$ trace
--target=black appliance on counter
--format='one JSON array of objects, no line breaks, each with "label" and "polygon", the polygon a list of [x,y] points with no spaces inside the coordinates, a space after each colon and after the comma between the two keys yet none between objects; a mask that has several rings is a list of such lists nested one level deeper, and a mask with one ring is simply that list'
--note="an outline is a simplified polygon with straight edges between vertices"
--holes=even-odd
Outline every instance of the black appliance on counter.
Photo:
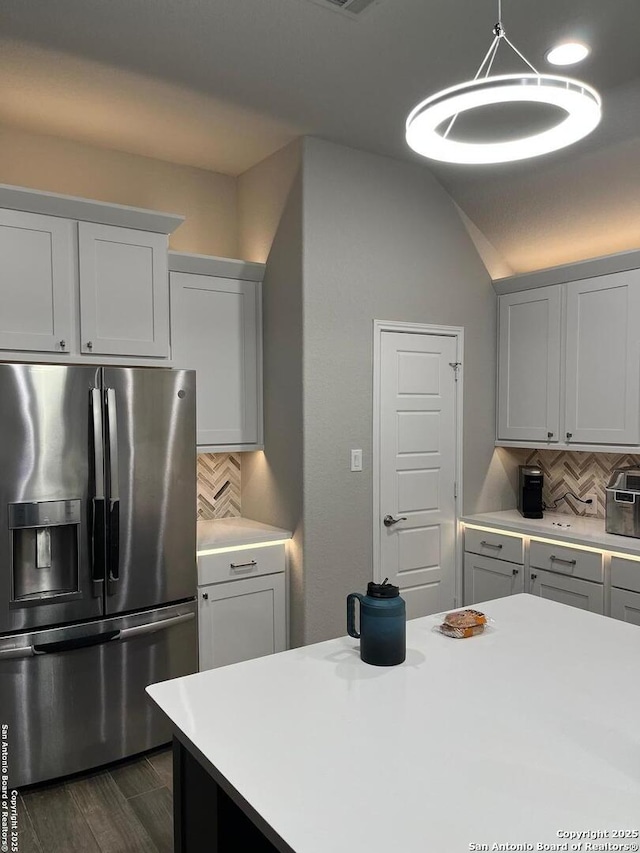
[{"label": "black appliance on counter", "polygon": [[543,518],[543,502],[542,498],[543,482],[543,474],[540,468],[531,466],[519,466],[518,505],[518,509],[522,516],[526,518],[535,518],[539,519]]}]

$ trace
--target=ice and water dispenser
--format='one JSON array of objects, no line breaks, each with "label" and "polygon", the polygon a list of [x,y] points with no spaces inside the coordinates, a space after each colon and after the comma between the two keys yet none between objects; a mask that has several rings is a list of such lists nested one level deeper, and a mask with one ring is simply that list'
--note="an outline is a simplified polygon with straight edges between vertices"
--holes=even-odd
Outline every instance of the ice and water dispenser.
[{"label": "ice and water dispenser", "polygon": [[81,500],[61,500],[57,501],[25,502],[9,504],[9,524],[11,543],[12,587],[11,601],[15,605],[24,606],[31,603],[36,604],[53,597],[76,597],[79,593],[79,562],[81,507]]}]

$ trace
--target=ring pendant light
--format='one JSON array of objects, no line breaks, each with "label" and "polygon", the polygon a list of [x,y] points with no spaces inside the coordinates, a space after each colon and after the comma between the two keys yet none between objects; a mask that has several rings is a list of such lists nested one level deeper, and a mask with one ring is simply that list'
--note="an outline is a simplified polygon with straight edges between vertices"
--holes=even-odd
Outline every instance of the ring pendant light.
[{"label": "ring pendant light", "polygon": [[[467,164],[485,164],[515,161],[541,155],[571,145],[591,133],[601,120],[601,99],[596,90],[583,82],[566,77],[539,73],[507,37],[502,22],[501,0],[498,0],[498,22],[494,28],[494,39],[473,80],[440,91],[418,104],[409,114],[406,125],[407,144],[420,155],[440,161]],[[497,104],[498,103],[537,103],[559,108],[567,115],[547,130],[507,141],[478,143],[457,141],[448,137],[457,118],[466,111]],[[489,76],[500,45],[504,41],[523,60],[533,73]],[[448,119],[448,123],[443,133],[438,130]]]}]

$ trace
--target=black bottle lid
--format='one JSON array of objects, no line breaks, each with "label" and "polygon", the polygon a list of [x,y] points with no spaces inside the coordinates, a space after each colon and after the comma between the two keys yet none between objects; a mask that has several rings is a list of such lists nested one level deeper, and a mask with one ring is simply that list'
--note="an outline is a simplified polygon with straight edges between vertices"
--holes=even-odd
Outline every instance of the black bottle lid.
[{"label": "black bottle lid", "polygon": [[398,586],[388,583],[388,578],[385,578],[382,584],[377,584],[373,582],[368,582],[367,593],[368,596],[376,598],[391,598],[398,597],[400,591]]}]

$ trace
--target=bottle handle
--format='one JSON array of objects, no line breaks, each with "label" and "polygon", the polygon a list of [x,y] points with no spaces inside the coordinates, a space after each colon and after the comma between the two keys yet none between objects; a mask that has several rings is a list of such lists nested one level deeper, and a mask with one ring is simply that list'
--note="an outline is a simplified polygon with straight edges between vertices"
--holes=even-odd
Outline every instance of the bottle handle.
[{"label": "bottle handle", "polygon": [[363,596],[358,593],[352,593],[347,596],[347,629],[349,636],[357,639],[360,638],[361,634],[355,630],[355,600],[358,599],[362,603]]}]

